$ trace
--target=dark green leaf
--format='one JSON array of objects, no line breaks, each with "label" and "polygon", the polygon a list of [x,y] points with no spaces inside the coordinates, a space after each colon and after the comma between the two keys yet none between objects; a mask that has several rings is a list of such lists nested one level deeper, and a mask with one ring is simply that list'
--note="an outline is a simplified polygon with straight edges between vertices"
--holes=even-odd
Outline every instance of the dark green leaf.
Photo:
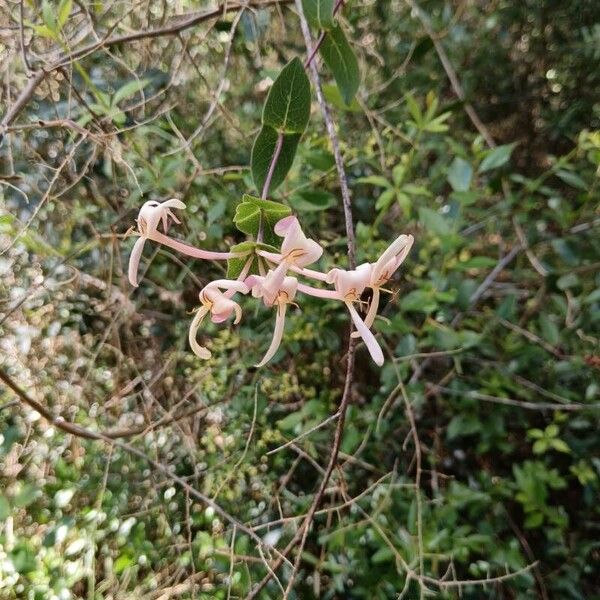
[{"label": "dark green leaf", "polygon": [[330,30],[324,38],[320,49],[320,53],[328,67],[332,72],[345,104],[350,105],[358,89],[360,82],[360,76],[357,58],[348,42],[342,29],[338,26]]},{"label": "dark green leaf", "polygon": [[325,191],[311,190],[303,190],[293,195],[290,199],[290,202],[293,208],[299,211],[317,211],[324,210],[335,205],[337,201],[335,197],[330,193]]},{"label": "dark green leaf", "polygon": [[[270,126],[264,125],[261,130],[256,139],[252,150],[251,163],[252,177],[257,190],[262,191],[272,160],[276,148],[278,137],[278,133]],[[286,176],[292,165],[300,138],[300,134],[283,135],[283,145],[275,167],[268,192],[270,193],[274,190],[282,183]]]},{"label": "dark green leaf", "polygon": [[301,61],[297,56],[285,66],[273,84],[270,90],[264,106],[262,121],[263,125],[267,125],[279,132],[288,133],[303,133],[309,121],[311,98],[310,84]]},{"label": "dark green leaf", "polygon": [[303,11],[308,22],[313,28],[323,30],[328,30],[334,27],[335,23],[333,18],[334,0],[302,0]]}]

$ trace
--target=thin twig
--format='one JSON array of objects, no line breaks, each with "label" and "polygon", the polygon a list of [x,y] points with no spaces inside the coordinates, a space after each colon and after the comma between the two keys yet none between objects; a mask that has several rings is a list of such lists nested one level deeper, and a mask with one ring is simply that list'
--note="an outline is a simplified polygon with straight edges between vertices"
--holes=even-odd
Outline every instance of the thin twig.
[{"label": "thin twig", "polygon": [[[155,469],[171,480],[177,483],[189,494],[213,509],[215,513],[247,535],[261,548],[265,545],[252,529],[248,527],[227,512],[223,508],[210,498],[197,490],[176,474],[168,467],[149,457],[147,453],[119,440],[114,439],[102,432],[95,432],[56,416],[42,404],[33,398],[14,381],[4,370],[0,368],[0,378],[17,396],[23,403],[31,407],[54,426],[68,433],[85,439],[108,442],[147,462]],[[278,556],[278,560],[287,561],[287,559],[273,547],[266,546],[268,550],[273,550]]]},{"label": "thin twig", "polygon": [[137,31],[125,34],[105,38],[67,54],[62,55],[52,63],[41,67],[33,73],[26,86],[21,91],[18,97],[2,118],[0,125],[0,141],[2,141],[5,128],[12,124],[31,99],[36,89],[46,78],[50,73],[74,61],[101,49],[134,41],[165,36],[174,36],[185,30],[206,21],[219,18],[226,12],[233,12],[249,8],[263,8],[274,5],[291,3],[292,0],[263,0],[259,2],[245,3],[230,3],[226,2],[214,9],[184,19],[177,23],[163,27]]}]

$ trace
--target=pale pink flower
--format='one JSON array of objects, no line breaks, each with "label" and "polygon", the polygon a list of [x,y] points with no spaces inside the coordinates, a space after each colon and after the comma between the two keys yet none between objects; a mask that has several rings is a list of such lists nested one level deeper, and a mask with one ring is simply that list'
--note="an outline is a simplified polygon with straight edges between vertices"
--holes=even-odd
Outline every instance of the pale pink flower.
[{"label": "pale pink flower", "polygon": [[[176,199],[170,199],[161,203],[154,201],[145,202],[140,210],[137,221],[140,237],[134,245],[130,258],[128,271],[129,281],[134,287],[138,287],[137,274],[145,241],[149,239],[172,248],[189,256],[196,258],[212,260],[224,260],[244,256],[245,253],[217,252],[196,248],[166,235],[170,219],[179,224],[180,222],[170,209],[184,209],[186,204]],[[157,228],[161,222],[165,233],[161,233]]]},{"label": "pale pink flower", "polygon": [[175,199],[171,199],[161,203],[154,201],[148,201],[144,203],[138,214],[137,223],[140,236],[134,245],[130,258],[128,270],[128,277],[132,286],[138,287],[138,282],[137,275],[145,241],[152,238],[153,234],[158,231],[158,227],[161,222],[165,233],[167,232],[170,218],[178,225],[180,222],[170,208],[181,209],[185,209],[185,204],[179,200]]},{"label": "pale pink flower", "polygon": [[323,253],[323,249],[317,242],[306,237],[302,230],[297,218],[292,215],[282,219],[275,224],[274,230],[277,235],[284,238],[281,245],[281,259],[291,265],[295,265],[301,268],[318,260]]},{"label": "pale pink flower", "polygon": [[333,283],[340,300],[344,301],[359,335],[363,340],[374,362],[379,366],[383,365],[384,359],[383,353],[376,339],[373,334],[363,321],[354,306],[354,302],[359,301],[362,293],[369,284],[372,276],[372,264],[366,263],[359,266],[354,270],[350,271],[346,271],[341,269],[332,269],[327,276],[327,283]]},{"label": "pale pink flower", "polygon": [[364,320],[366,326],[370,328],[373,323],[378,310],[380,297],[380,290],[391,278],[395,272],[405,260],[409,253],[414,242],[414,236],[402,234],[398,237],[384,252],[378,260],[372,265],[371,276],[368,286],[372,288],[373,294],[367,315]]},{"label": "pale pink flower", "polygon": [[275,326],[272,341],[264,357],[256,366],[261,367],[269,361],[273,357],[280,346],[284,330],[286,312],[288,304],[292,303],[295,297],[298,285],[297,278],[282,275],[282,271],[279,269],[269,271],[266,276],[252,275],[246,279],[245,283],[252,289],[252,295],[257,298],[262,298],[265,305],[269,307],[276,306],[277,310]]},{"label": "pale pink flower", "polygon": [[[199,327],[206,315],[210,313],[211,319],[214,323],[221,323],[230,318],[232,314],[235,314],[234,324],[237,324],[241,320],[242,314],[241,306],[231,299],[231,292],[245,294],[249,292],[249,288],[244,282],[228,280],[216,280],[206,285],[200,293],[199,297],[201,304],[194,317],[190,326],[189,335],[189,342],[192,349],[196,355],[203,359],[209,359],[212,353],[205,347],[199,345],[196,338]],[[225,294],[220,290],[226,290]]]}]

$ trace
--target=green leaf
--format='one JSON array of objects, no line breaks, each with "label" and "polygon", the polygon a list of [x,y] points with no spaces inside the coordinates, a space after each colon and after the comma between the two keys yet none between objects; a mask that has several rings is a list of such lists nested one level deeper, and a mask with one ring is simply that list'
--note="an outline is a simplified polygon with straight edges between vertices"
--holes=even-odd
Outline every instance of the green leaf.
[{"label": "green leaf", "polygon": [[350,105],[358,89],[360,82],[360,76],[357,58],[348,42],[342,29],[338,25],[326,34],[319,51],[324,61],[332,72],[335,80],[345,104]]},{"label": "green leaf", "polygon": [[59,29],[62,29],[64,25],[67,21],[72,9],[72,0],[62,0],[59,6],[58,11],[58,18],[57,20]]},{"label": "green leaf", "polygon": [[385,177],[376,175],[371,175],[367,176],[361,177],[356,180],[357,183],[364,183],[386,188],[391,187],[390,183]]},{"label": "green leaf", "polygon": [[51,32],[56,33],[58,28],[55,16],[55,8],[48,0],[44,0],[42,7],[42,19],[45,24]]},{"label": "green leaf", "polygon": [[287,206],[280,203],[264,200],[245,194],[241,202],[236,208],[234,219],[234,223],[239,230],[249,235],[257,236],[260,228],[261,214],[263,222],[263,239],[265,243],[274,245],[278,243],[279,237],[274,234],[274,227],[277,222],[283,218],[291,214],[291,209]]},{"label": "green leaf", "polygon": [[112,106],[116,106],[120,101],[127,99],[131,97],[146,87],[150,83],[151,79],[143,79],[139,80],[135,79],[123,85],[114,95],[112,99]]},{"label": "green leaf", "polygon": [[33,28],[37,35],[45,38],[56,39],[57,37],[56,33],[47,26],[45,25],[34,25]]},{"label": "green leaf", "polygon": [[304,155],[304,159],[312,168],[323,171],[327,171],[335,165],[335,158],[329,151],[320,149],[315,149]]},{"label": "green leaf", "polygon": [[[237,279],[249,258],[249,256],[237,258],[231,258],[227,260],[227,278],[232,280]],[[256,242],[248,241],[231,247],[229,251],[237,253],[254,252],[257,246]],[[250,268],[249,275],[252,270]]]},{"label": "green leaf", "polygon": [[263,125],[267,125],[279,132],[286,133],[303,133],[307,127],[310,115],[311,95],[310,84],[302,63],[299,58],[295,56],[282,70],[271,87],[264,106],[262,118]]},{"label": "green leaf", "polygon": [[440,236],[445,236],[451,234],[451,229],[449,223],[442,215],[435,211],[422,206],[419,210],[419,218],[425,228]]},{"label": "green leaf", "polygon": [[332,105],[341,111],[354,112],[363,112],[355,97],[350,104],[346,104],[338,87],[334,84],[324,84],[322,87],[325,99]]},{"label": "green leaf", "polygon": [[416,125],[421,128],[423,121],[423,115],[421,110],[413,95],[408,92],[405,96],[407,107]]},{"label": "green leaf", "polygon": [[580,176],[573,172],[561,169],[556,174],[561,180],[570,186],[584,191],[588,190],[588,186],[584,180]]},{"label": "green leaf", "polygon": [[570,449],[568,445],[563,440],[559,439],[553,439],[549,441],[550,446],[554,449],[560,452],[566,453],[570,453]]},{"label": "green leaf", "polygon": [[0,494],[0,522],[5,521],[11,514],[11,508],[8,499],[4,496]]},{"label": "green leaf", "polygon": [[558,327],[554,321],[549,317],[547,313],[543,312],[540,315],[539,321],[542,335],[542,337],[552,345],[558,345],[560,342],[560,332]]},{"label": "green leaf", "polygon": [[498,168],[508,162],[514,149],[517,144],[513,143],[496,147],[488,152],[487,153],[479,166],[478,171],[481,173]]},{"label": "green leaf", "polygon": [[525,527],[530,529],[532,528],[536,528],[542,525],[544,520],[544,515],[540,512],[536,512],[531,514],[526,518],[524,523]]},{"label": "green leaf", "polygon": [[328,192],[317,190],[301,190],[290,197],[290,203],[295,210],[306,212],[324,210],[333,206],[337,203],[335,196]]},{"label": "green leaf", "polygon": [[[262,191],[276,148],[279,134],[270,126],[264,125],[261,130],[256,139],[252,150],[251,163],[251,168],[253,180],[257,190]],[[268,192],[274,191],[284,180],[293,163],[297,148],[300,138],[300,134],[283,135],[283,145],[276,164]]]},{"label": "green leaf", "polygon": [[31,484],[25,484],[20,490],[13,500],[14,505],[17,507],[23,508],[28,506],[34,502],[41,493],[42,492],[38,488]]},{"label": "green leaf", "polygon": [[380,564],[388,562],[393,562],[394,558],[394,555],[391,549],[387,546],[382,546],[371,556],[371,560],[373,564]]},{"label": "green leaf", "polygon": [[302,0],[303,11],[308,22],[313,28],[323,30],[328,30],[334,27],[335,25],[333,17],[334,5],[334,0]]},{"label": "green leaf", "polygon": [[455,157],[449,168],[448,175],[448,181],[455,192],[464,192],[469,189],[472,177],[473,170],[470,164],[462,158]]}]

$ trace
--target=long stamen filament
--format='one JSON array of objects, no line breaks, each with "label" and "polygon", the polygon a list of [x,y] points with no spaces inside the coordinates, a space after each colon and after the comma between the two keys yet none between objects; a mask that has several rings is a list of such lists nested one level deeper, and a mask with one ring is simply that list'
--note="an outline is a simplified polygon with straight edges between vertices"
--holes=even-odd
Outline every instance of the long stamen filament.
[{"label": "long stamen filament", "polygon": [[[288,268],[296,273],[316,280],[326,282],[326,274],[315,270],[300,267],[294,264],[289,264]],[[257,250],[257,254],[274,263],[278,264],[284,261],[284,257],[280,254],[270,252],[262,250]]]}]

